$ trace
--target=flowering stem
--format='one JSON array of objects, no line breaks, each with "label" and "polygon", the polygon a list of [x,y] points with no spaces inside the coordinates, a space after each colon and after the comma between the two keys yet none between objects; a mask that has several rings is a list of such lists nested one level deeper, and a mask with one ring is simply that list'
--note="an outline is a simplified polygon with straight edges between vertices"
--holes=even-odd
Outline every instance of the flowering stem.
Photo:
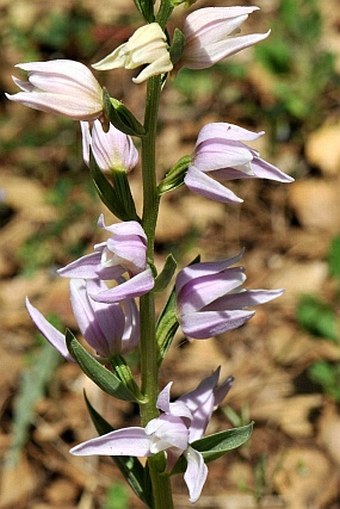
[{"label": "flowering stem", "polygon": [[[161,88],[161,76],[155,76],[148,80],[144,126],[147,134],[142,139],[142,169],[143,191],[143,211],[142,224],[148,239],[147,255],[149,264],[153,267],[154,255],[154,243],[159,204],[159,196],[156,177],[156,155],[155,151],[158,111]],[[141,405],[141,416],[142,426],[146,425],[150,420],[158,416],[159,412],[156,407],[156,403],[158,392],[158,348],[155,331],[155,312],[154,293],[150,292],[140,298],[141,337],[140,341],[142,392],[146,400],[145,404]],[[154,503],[153,509],[172,509],[173,505],[170,482],[168,476],[164,475],[165,461],[163,453],[149,458],[148,462],[153,491]]]}]

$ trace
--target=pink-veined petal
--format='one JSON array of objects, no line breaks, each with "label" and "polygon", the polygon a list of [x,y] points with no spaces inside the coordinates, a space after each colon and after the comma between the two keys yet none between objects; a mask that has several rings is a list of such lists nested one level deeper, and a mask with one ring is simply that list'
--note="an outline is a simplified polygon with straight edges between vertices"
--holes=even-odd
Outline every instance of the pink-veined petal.
[{"label": "pink-veined petal", "polygon": [[206,339],[223,333],[241,326],[255,314],[255,311],[235,310],[226,310],[224,311],[204,311],[181,315],[180,319],[181,323],[181,327],[183,331],[188,337],[198,339]]},{"label": "pink-veined petal", "polygon": [[240,261],[244,253],[244,250],[241,250],[237,255],[227,259],[214,262],[201,262],[192,264],[186,267],[180,271],[176,279],[176,289],[177,295],[185,285],[193,279],[213,275],[225,271],[229,267]]},{"label": "pink-veined petal", "polygon": [[246,279],[246,276],[241,268],[228,268],[225,271],[207,276],[194,278],[189,282],[185,286],[177,295],[178,304],[181,314],[190,313],[194,311],[198,311],[210,305],[214,306],[213,304],[216,299],[223,298],[223,296],[232,292],[236,293]]},{"label": "pink-veined petal", "polygon": [[284,289],[266,290],[259,289],[257,290],[249,290],[243,289],[242,291],[223,296],[215,301],[210,305],[206,306],[205,310],[222,311],[226,309],[231,310],[241,309],[247,307],[249,307],[265,303],[279,297],[284,293]]},{"label": "pink-veined petal", "polygon": [[265,132],[261,131],[257,133],[250,131],[237,125],[223,122],[213,122],[205,125],[200,131],[197,138],[196,147],[202,143],[211,139],[225,139],[233,141],[252,141],[256,140],[265,134]]}]

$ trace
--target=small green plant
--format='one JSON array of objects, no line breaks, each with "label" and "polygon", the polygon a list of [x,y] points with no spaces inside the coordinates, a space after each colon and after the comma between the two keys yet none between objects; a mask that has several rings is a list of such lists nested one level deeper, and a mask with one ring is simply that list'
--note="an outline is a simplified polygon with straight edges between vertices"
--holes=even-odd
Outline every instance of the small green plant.
[{"label": "small green plant", "polygon": [[104,505],[102,509],[128,509],[128,495],[125,486],[119,483],[113,483],[108,490],[106,500]]},{"label": "small green plant", "polygon": [[340,403],[340,363],[332,363],[324,360],[313,363],[310,367],[308,371],[309,376],[312,381],[318,384],[322,387],[324,393],[328,395],[338,403]]},{"label": "small green plant", "polygon": [[[317,297],[312,295],[305,295],[301,297],[297,310],[297,320],[300,326],[315,337],[325,339],[339,344],[340,340],[338,320],[336,311],[339,301],[339,293],[337,288],[329,302],[324,301]],[[307,372],[309,378],[321,387],[323,392],[332,398],[337,402],[340,402],[340,363],[335,363],[324,360],[319,360],[310,365]],[[330,243],[328,258],[328,267],[330,276],[335,280],[339,289],[340,275],[340,236],[335,236]]]},{"label": "small green plant", "polygon": [[297,319],[300,326],[314,336],[324,338],[335,342],[339,342],[339,336],[337,332],[337,321],[335,311],[331,305],[312,295],[303,295],[300,299],[297,309]]},{"label": "small green plant", "polygon": [[259,47],[255,48],[255,57],[274,78],[274,84],[272,92],[275,97],[275,114],[272,119],[274,123],[289,117],[298,121],[320,122],[319,113],[321,109],[325,92],[335,78],[334,57],[330,52],[322,48],[320,41],[322,30],[322,20],[318,0],[281,0],[273,33],[270,38]]}]

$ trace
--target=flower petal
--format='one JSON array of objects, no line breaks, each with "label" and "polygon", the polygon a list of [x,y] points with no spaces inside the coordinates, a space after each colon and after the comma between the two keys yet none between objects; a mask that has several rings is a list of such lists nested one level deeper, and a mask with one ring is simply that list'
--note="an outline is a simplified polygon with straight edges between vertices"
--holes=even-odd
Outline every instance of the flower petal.
[{"label": "flower petal", "polygon": [[31,304],[28,298],[26,298],[26,307],[29,313],[31,318],[38,329],[41,333],[46,339],[65,359],[69,361],[74,362],[73,357],[69,353],[66,345],[65,336],[46,320],[44,316]]},{"label": "flower petal", "polygon": [[240,261],[244,253],[244,250],[242,250],[235,256],[224,260],[213,262],[201,262],[192,264],[186,267],[180,271],[176,279],[176,290],[177,294],[182,290],[183,286],[190,282],[193,279],[213,275],[225,271],[229,267]]},{"label": "flower petal", "polygon": [[185,404],[192,414],[192,419],[189,432],[190,432],[189,441],[190,443],[202,437],[211,417],[216,405],[215,400],[215,395],[214,391],[217,385],[220,369],[219,367],[212,375],[206,378],[192,391],[178,398],[175,403],[181,402]]},{"label": "flower petal", "polygon": [[241,326],[256,313],[252,311],[238,310],[227,311],[208,311],[196,312],[189,314],[185,314],[180,316],[181,323],[181,327],[185,335],[191,338],[200,339],[206,339],[223,333]]},{"label": "flower petal", "polygon": [[192,165],[189,167],[185,177],[184,182],[190,190],[207,198],[215,200],[224,203],[229,203],[234,204],[243,202],[243,200],[226,187]]},{"label": "flower petal", "polygon": [[200,496],[206,480],[208,473],[208,469],[204,461],[202,454],[198,451],[189,446],[185,454],[187,462],[187,468],[184,474],[184,480],[188,488],[189,492],[190,502],[194,503],[198,500]]},{"label": "flower petal", "polygon": [[181,313],[185,314],[201,310],[209,305],[215,309],[214,302],[217,299],[223,299],[226,294],[233,293],[237,293],[244,282],[246,278],[242,268],[229,268],[224,271],[206,276],[193,278],[177,295],[178,305]]},{"label": "flower petal", "polygon": [[216,311],[222,311],[226,308],[232,310],[241,309],[245,307],[250,307],[256,305],[265,303],[270,301],[280,296],[284,293],[284,289],[268,290],[248,290],[244,289],[238,293],[234,293],[227,295],[223,296],[215,301],[213,303],[210,307],[209,305],[204,309],[207,311],[211,310]]},{"label": "flower petal", "polygon": [[99,455],[112,456],[125,456],[146,457],[150,455],[150,439],[143,428],[139,427],[132,427],[113,431],[102,436],[91,439],[76,446],[71,449],[69,453],[79,456]]},{"label": "flower petal", "polygon": [[108,303],[118,302],[126,299],[138,297],[142,295],[151,291],[154,286],[154,279],[152,275],[152,272],[149,268],[144,271],[134,276],[130,279],[112,288],[105,291],[100,292],[97,294],[92,294],[91,297],[95,300],[99,302]]}]

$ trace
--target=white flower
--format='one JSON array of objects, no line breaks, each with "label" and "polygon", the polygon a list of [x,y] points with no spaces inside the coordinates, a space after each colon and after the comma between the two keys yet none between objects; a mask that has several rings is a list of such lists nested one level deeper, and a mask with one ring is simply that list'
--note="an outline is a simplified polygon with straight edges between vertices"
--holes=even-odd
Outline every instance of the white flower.
[{"label": "white flower", "polygon": [[122,44],[111,53],[93,66],[97,70],[109,70],[117,68],[134,69],[141,66],[146,65],[146,66],[133,81],[138,84],[153,76],[165,73],[171,71],[173,67],[168,49],[166,37],[159,24],[155,22],[150,24],[143,26],[136,30],[126,43]]}]

